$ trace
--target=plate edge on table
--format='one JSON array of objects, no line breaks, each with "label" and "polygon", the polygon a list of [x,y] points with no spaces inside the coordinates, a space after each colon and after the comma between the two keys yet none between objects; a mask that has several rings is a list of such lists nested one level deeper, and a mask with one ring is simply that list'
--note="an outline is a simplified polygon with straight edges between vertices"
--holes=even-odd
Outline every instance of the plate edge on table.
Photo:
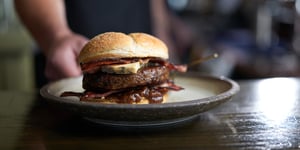
[{"label": "plate edge on table", "polygon": [[[238,83],[226,77],[220,77],[191,73],[182,75],[180,74],[177,76],[185,77],[200,78],[204,78],[214,80],[220,80],[227,83],[231,86],[228,90],[218,95],[205,98],[188,101],[180,102],[169,103],[157,104],[143,104],[139,105],[133,104],[106,104],[87,102],[71,101],[67,99],[62,99],[50,94],[47,90],[51,83],[47,84],[40,90],[40,94],[48,101],[74,107],[73,109],[78,109],[77,111],[85,117],[95,118],[99,118],[105,120],[111,120],[116,121],[120,120],[122,121],[127,120],[136,121],[163,120],[181,118],[191,116],[208,110],[222,103],[231,99],[240,89]],[[109,118],[109,114],[104,114],[111,111],[114,113],[112,119]],[[156,112],[163,116],[156,116],[152,114],[146,114],[147,113]],[[119,116],[125,114],[127,113],[134,116]],[[205,106],[209,103],[213,106]],[[170,111],[165,109],[169,108]],[[84,110],[86,109],[92,109],[90,110]],[[147,116],[141,116],[145,115]]]},{"label": "plate edge on table", "polygon": [[[227,91],[220,94],[212,97],[227,97],[233,96],[238,93],[240,89],[239,84],[235,81],[227,77],[223,76],[218,76],[204,75],[197,73],[192,73],[185,73],[188,75],[183,74],[179,74],[178,76],[183,77],[203,78],[207,78],[213,80],[220,80],[228,83],[233,86]],[[99,105],[105,107],[105,106],[109,107],[113,107],[132,108],[139,108],[155,107],[159,106],[160,107],[171,105],[172,106],[175,104],[180,104],[189,103],[200,100],[198,99],[199,100],[195,100],[180,102],[165,103],[159,104],[107,104],[92,102],[84,102],[80,104],[85,105]],[[77,103],[80,101],[71,101],[67,99],[61,100],[63,99],[59,98],[56,96],[49,94],[47,90],[52,83],[49,83],[45,85],[40,89],[40,94],[43,98],[50,99],[47,97],[50,97],[56,101],[61,101],[69,103]],[[211,97],[207,97],[205,98],[201,98],[204,99],[210,99]],[[76,77],[74,78],[79,78],[77,77]],[[66,80],[64,79],[63,79],[61,80]]]}]

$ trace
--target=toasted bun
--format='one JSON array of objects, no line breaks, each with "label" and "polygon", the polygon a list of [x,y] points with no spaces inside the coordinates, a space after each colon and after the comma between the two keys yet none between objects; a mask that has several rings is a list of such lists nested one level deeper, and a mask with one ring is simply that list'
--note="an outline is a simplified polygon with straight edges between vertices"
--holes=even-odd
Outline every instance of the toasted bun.
[{"label": "toasted bun", "polygon": [[[117,99],[99,99],[94,98],[90,99],[85,99],[81,101],[92,102],[94,102],[108,104],[121,104],[123,103],[118,103],[119,100]],[[129,103],[132,104],[149,104],[149,100],[144,97],[142,97],[142,100],[136,103],[137,102],[133,103]],[[168,96],[166,93],[163,97],[163,101],[160,103],[165,103],[167,100]],[[124,104],[126,104],[125,102]]]},{"label": "toasted bun", "polygon": [[168,59],[168,49],[166,45],[162,41],[155,37],[151,35],[143,33],[132,33],[127,35],[123,33],[117,32],[105,32],[107,33],[100,34],[91,39],[83,48],[79,54],[78,59],[80,63],[85,63],[98,60],[110,58],[122,58],[145,57],[158,57],[164,59]]}]

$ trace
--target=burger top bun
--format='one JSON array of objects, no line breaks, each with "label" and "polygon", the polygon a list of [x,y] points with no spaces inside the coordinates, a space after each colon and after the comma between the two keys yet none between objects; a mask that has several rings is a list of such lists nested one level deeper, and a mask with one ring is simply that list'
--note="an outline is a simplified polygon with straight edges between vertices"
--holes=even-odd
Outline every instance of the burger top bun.
[{"label": "burger top bun", "polygon": [[91,39],[83,48],[80,53],[78,57],[79,63],[85,63],[98,60],[110,58],[122,58],[145,57],[157,57],[165,59],[168,59],[168,49],[166,45],[162,41],[155,37],[151,35],[143,33],[132,33],[127,35],[123,33],[117,32],[105,32],[107,33],[100,34]]}]

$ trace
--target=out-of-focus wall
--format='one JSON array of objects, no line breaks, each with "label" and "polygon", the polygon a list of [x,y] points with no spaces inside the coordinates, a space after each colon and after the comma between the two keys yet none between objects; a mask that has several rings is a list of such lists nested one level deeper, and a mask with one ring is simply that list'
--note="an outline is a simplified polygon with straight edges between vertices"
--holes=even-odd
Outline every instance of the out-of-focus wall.
[{"label": "out-of-focus wall", "polygon": [[11,0],[0,0],[0,90],[11,90],[32,91],[35,89],[34,84],[33,61],[33,57],[32,53],[33,46],[32,41],[29,35],[20,23],[18,19],[14,10],[13,1]]},{"label": "out-of-focus wall", "polygon": [[206,62],[200,64],[193,69],[200,72],[221,76],[229,76],[236,79],[247,79],[252,78],[300,76],[300,0],[167,0],[173,4],[171,5],[186,22],[192,26],[196,39],[189,56],[190,60],[215,53],[219,54],[219,58]]}]

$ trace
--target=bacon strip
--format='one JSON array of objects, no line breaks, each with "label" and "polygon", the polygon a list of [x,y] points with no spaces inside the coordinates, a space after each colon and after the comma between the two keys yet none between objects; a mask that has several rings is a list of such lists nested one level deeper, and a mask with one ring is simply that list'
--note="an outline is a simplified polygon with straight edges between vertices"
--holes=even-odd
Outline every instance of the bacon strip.
[{"label": "bacon strip", "polygon": [[125,64],[130,63],[133,61],[131,60],[123,59],[119,59],[117,60],[112,60],[98,61],[92,62],[81,64],[80,63],[81,67],[81,70],[85,73],[93,73],[98,70],[101,66],[105,65],[120,64]]},{"label": "bacon strip", "polygon": [[161,88],[166,88],[170,90],[179,91],[185,89],[177,85],[170,81],[169,81],[164,83],[158,86]]},{"label": "bacon strip", "polygon": [[170,70],[174,70],[180,72],[186,72],[187,70],[187,65],[176,65],[169,63],[168,62],[167,66]]},{"label": "bacon strip", "polygon": [[85,92],[82,98],[104,98],[112,94],[121,92],[122,91],[124,90],[111,90],[103,93],[99,93],[88,91],[90,92]]},{"label": "bacon strip", "polygon": [[72,96],[81,97],[85,94],[80,92],[64,91],[66,92],[64,92],[59,96],[61,97],[65,97]]},{"label": "bacon strip", "polygon": [[158,63],[162,65],[167,67],[170,70],[172,70],[180,72],[186,72],[187,70],[187,65],[175,65],[165,60],[164,60],[157,58],[143,58],[138,59],[115,59],[99,61],[92,62],[81,64],[81,68],[84,73],[93,73],[97,71],[97,70],[101,68],[101,66],[105,65],[122,64],[126,64],[136,62],[138,61],[142,63],[148,63],[149,61],[154,63]]},{"label": "bacon strip", "polygon": [[[75,96],[80,98],[80,100],[88,99],[93,98],[100,98],[102,99],[113,94],[123,92],[124,90],[125,89],[122,89],[118,90],[112,90],[101,93],[94,92],[90,91],[86,91],[81,93],[82,92],[76,92],[68,91],[64,92],[59,96],[62,97]],[[185,89],[181,87],[176,85],[172,82],[170,81],[168,81],[164,83],[153,88],[165,88],[169,90],[179,91]]]},{"label": "bacon strip", "polygon": [[122,91],[124,90],[111,90],[109,91],[104,92],[102,93],[98,93],[89,91],[81,92],[83,93],[79,92],[75,92],[69,91],[64,92],[59,96],[63,97],[74,96],[81,98],[103,98],[112,94],[121,92]]}]

